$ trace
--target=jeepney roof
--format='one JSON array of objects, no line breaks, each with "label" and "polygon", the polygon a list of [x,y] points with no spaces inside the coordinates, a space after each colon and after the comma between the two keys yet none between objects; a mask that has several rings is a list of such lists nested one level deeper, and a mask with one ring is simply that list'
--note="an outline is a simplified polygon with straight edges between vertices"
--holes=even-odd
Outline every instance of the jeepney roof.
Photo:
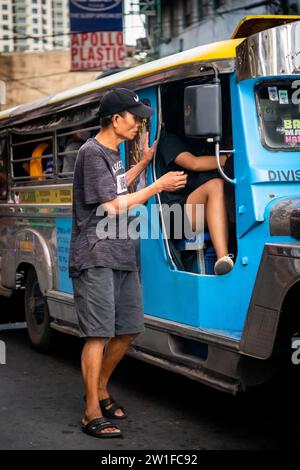
[{"label": "jeepney roof", "polygon": [[[125,70],[68,90],[54,94],[32,102],[14,107],[0,112],[0,118],[1,124],[5,125],[5,121],[15,117],[28,114],[32,111],[42,108],[46,110],[47,108],[57,104],[67,102],[72,99],[107,89],[120,84],[125,85],[138,78],[142,79],[161,72],[192,63],[226,59],[231,59],[236,57],[236,47],[243,41],[244,37],[259,31],[287,22],[299,20],[300,16],[294,15],[281,16],[275,15],[257,15],[246,17],[241,21],[233,34],[231,39],[200,46],[178,53]],[[257,26],[255,29],[255,22],[257,22]],[[241,34],[246,35],[241,38]]]},{"label": "jeepney roof", "polygon": [[0,113],[0,121],[31,111],[38,108],[66,101],[70,99],[105,89],[119,84],[129,82],[133,79],[145,77],[164,70],[177,67],[182,65],[200,61],[234,58],[236,54],[236,47],[243,41],[240,39],[233,39],[196,47],[189,50],[178,53],[125,70],[93,81],[85,84],[29,103],[5,110]]}]

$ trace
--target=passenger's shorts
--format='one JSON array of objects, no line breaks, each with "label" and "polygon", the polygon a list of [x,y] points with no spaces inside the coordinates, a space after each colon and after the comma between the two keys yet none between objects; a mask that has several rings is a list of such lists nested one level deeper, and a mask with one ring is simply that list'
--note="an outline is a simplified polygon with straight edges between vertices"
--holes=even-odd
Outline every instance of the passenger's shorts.
[{"label": "passenger's shorts", "polygon": [[144,331],[144,316],[142,304],[140,280],[137,271],[124,271],[103,267],[94,267],[82,271],[79,277],[72,279],[73,285],[75,307],[78,319],[81,337],[113,337],[121,335],[140,333]]}]

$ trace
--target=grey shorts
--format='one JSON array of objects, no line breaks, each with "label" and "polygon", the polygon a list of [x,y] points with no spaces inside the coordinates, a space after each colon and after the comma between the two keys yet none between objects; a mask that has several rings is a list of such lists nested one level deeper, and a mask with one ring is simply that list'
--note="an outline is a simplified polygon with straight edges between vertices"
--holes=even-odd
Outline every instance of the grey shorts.
[{"label": "grey shorts", "polygon": [[94,267],[82,271],[79,277],[72,279],[73,285],[75,307],[78,319],[81,337],[103,337],[107,338],[127,334],[141,333],[145,330],[144,325],[144,316],[142,304],[140,280],[137,271],[124,271],[103,267]]}]

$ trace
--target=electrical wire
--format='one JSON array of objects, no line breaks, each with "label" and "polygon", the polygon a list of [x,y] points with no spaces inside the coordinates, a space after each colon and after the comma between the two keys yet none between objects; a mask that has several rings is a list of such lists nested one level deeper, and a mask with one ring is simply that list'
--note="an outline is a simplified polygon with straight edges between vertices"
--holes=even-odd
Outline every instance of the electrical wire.
[{"label": "electrical wire", "polygon": [[[187,27],[185,19],[179,19],[172,22],[172,25],[177,26],[185,26],[188,28],[191,26],[198,24],[209,19],[233,13],[240,11],[247,10],[264,6],[269,6],[270,8],[274,8],[283,9],[282,2],[279,0],[265,0],[257,2],[250,4],[241,6],[227,10],[215,11],[214,14],[206,15],[200,18],[198,16],[194,16]],[[76,31],[78,32],[71,32],[55,33],[43,35],[34,35],[19,33],[15,33],[19,36],[13,36],[8,38],[0,37],[0,40],[12,40],[35,39],[42,39],[65,36],[71,36],[72,34],[87,33],[89,32]],[[170,25],[169,19],[165,19],[160,22],[156,21],[155,26],[160,29],[163,25]],[[123,31],[134,29],[141,29],[142,26],[137,25],[135,26],[123,26]],[[140,16],[135,12],[126,15],[129,15]],[[8,30],[13,33],[14,33],[11,29]],[[143,23],[145,22],[141,20]],[[279,13],[280,11],[276,12]]]}]

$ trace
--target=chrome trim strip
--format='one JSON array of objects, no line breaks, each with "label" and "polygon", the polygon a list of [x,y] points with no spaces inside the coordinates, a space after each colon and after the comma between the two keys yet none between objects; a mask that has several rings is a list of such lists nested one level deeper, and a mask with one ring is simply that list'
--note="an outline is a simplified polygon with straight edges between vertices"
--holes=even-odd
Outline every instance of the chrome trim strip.
[{"label": "chrome trim strip", "polygon": [[251,36],[243,41],[237,48],[237,77],[238,81],[256,77],[278,76],[300,74],[300,20],[292,23],[280,26],[266,30]]}]

